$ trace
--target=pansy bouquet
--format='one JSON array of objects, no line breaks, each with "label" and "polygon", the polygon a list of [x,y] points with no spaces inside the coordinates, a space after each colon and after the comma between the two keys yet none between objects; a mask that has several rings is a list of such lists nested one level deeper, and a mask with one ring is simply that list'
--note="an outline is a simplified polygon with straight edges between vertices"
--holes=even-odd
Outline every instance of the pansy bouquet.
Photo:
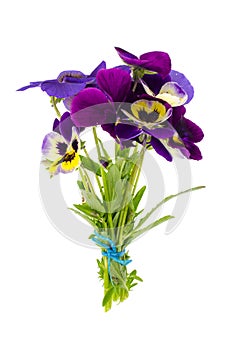
[{"label": "pansy bouquet", "polygon": [[[168,53],[157,51],[149,52],[138,57],[118,47],[116,49],[124,65],[108,69],[104,61],[99,64],[90,75],[85,74],[80,71],[62,71],[56,79],[32,82],[18,91],[22,91],[31,88],[39,87],[48,94],[57,116],[53,124],[53,130],[45,136],[42,145],[42,161],[51,177],[77,170],[80,178],[77,182],[82,197],[81,201],[70,209],[91,225],[92,233],[89,238],[101,249],[102,256],[98,261],[99,275],[104,287],[104,296],[102,304],[106,311],[110,310],[113,302],[122,302],[128,297],[131,289],[142,280],[135,270],[129,272],[127,266],[131,261],[128,251],[129,244],[145,232],[174,217],[169,214],[147,224],[155,211],[172,198],[184,193],[203,188],[203,186],[195,187],[165,198],[145,214],[140,207],[142,198],[146,190],[146,185],[137,189],[144,158],[146,152],[153,152],[170,162],[177,156],[189,159],[200,160],[202,156],[197,144],[204,136],[202,130],[185,116],[186,110],[185,105],[190,102],[194,94],[193,87],[184,75],[171,69],[171,61]],[[88,141],[83,141],[82,136],[87,128],[92,130],[92,139],[94,140],[98,158],[93,160],[88,151]],[[110,155],[99,135],[99,127],[110,135],[114,141],[114,156]],[[66,111],[60,114],[59,105],[62,101]]]}]

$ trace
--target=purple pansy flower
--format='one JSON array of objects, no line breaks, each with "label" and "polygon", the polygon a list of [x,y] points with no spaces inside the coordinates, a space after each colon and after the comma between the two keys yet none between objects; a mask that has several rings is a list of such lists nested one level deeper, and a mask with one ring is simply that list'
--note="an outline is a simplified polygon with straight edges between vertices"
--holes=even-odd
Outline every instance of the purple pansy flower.
[{"label": "purple pansy flower", "polygon": [[175,131],[172,126],[163,122],[170,117],[172,109],[170,105],[164,101],[145,95],[147,99],[142,99],[129,105],[126,100],[131,88],[131,78],[128,72],[117,68],[98,71],[97,78],[98,88],[86,88],[73,98],[71,109],[71,118],[76,126],[86,126],[101,125],[104,130],[109,132],[116,140],[122,143],[136,138],[142,134],[147,134],[151,137],[161,138],[160,139],[172,137]]},{"label": "purple pansy flower", "polygon": [[160,74],[161,77],[164,78],[168,75],[171,69],[171,61],[169,56],[167,53],[159,51],[154,51],[142,54],[139,58],[136,56],[118,47],[115,47],[116,50],[121,59],[127,64],[134,67],[139,67],[148,71],[154,72]]},{"label": "purple pansy flower", "polygon": [[74,95],[78,93],[85,88],[87,84],[93,84],[96,82],[96,78],[97,72],[101,69],[107,67],[104,61],[98,65],[90,75],[86,75],[79,71],[69,70],[71,71],[63,71],[58,75],[57,79],[34,82],[31,82],[30,85],[24,86],[16,91],[23,91],[27,89],[36,87],[40,87],[42,91],[45,91],[49,96],[53,96],[59,98],[66,98]]},{"label": "purple pansy flower", "polygon": [[131,78],[128,72],[119,68],[113,68],[111,69],[103,69],[98,72],[96,78],[98,88],[86,88],[73,98],[71,105],[71,118],[74,124],[79,127],[83,126],[86,127],[96,125],[101,125],[108,122],[115,122],[117,117],[114,103],[123,102],[126,98],[131,86]]}]

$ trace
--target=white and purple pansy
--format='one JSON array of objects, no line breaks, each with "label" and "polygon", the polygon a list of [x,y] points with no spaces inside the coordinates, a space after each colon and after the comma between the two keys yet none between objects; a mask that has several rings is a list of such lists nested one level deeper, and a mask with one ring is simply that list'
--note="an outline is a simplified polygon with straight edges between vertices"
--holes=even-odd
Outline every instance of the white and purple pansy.
[{"label": "white and purple pansy", "polygon": [[56,119],[54,123],[54,130],[45,136],[42,145],[42,152],[43,158],[42,162],[47,168],[51,176],[53,176],[59,173],[67,173],[71,172],[79,167],[80,163],[80,159],[79,155],[80,151],[80,143],[78,131],[76,127],[72,125],[70,118],[66,115],[64,119],[60,122]]}]

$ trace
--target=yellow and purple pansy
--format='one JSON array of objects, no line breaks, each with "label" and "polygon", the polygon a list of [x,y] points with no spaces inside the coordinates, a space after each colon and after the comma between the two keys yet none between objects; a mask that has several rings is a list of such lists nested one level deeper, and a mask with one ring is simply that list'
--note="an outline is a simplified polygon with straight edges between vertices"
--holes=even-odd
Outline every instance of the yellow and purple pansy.
[{"label": "yellow and purple pansy", "polygon": [[78,131],[76,127],[72,123],[69,116],[69,113],[66,112],[62,117],[60,121],[56,119],[54,123],[54,130],[46,135],[43,141],[42,146],[43,163],[47,168],[51,176],[56,175],[59,173],[67,173],[71,172],[79,167],[80,163],[80,159],[79,155],[80,149],[80,143]]}]

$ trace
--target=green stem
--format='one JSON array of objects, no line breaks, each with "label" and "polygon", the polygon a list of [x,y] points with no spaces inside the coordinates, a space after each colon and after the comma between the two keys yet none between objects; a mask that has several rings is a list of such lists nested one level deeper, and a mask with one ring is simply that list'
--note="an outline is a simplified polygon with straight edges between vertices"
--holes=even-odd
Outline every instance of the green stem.
[{"label": "green stem", "polygon": [[51,98],[51,102],[54,109],[59,119],[61,118],[61,114],[58,108],[57,109],[57,104],[56,99],[53,95]]},{"label": "green stem", "polygon": [[120,248],[122,247],[123,243],[123,231],[126,221],[129,208],[129,205],[126,205],[125,201],[127,197],[127,192],[130,191],[130,190],[132,186],[132,196],[133,198],[139,178],[144,157],[145,152],[146,150],[145,145],[144,145],[140,153],[140,155],[139,159],[134,166],[132,172],[131,176],[129,181],[131,186],[128,186],[126,192],[124,196],[123,207],[124,209],[122,210],[119,218],[117,236],[118,234],[118,244]]},{"label": "green stem", "polygon": [[[100,191],[102,198],[103,202],[104,200],[104,194],[102,190],[102,185],[99,178],[97,174],[95,174],[95,177]],[[87,158],[91,159],[85,147],[84,148],[84,152]]]},{"label": "green stem", "polygon": [[[100,164],[100,168],[103,185],[104,189],[104,193],[102,192],[103,199],[105,200],[106,204],[106,206],[105,204],[108,219],[109,227],[112,228],[114,227],[113,222],[112,215],[109,211],[108,213],[108,207],[107,202],[109,202],[110,201],[108,189],[106,180],[105,175],[105,171],[101,165]],[[101,157],[101,153],[99,145],[99,141],[96,130],[96,127],[93,127],[93,133],[97,151],[99,161],[100,163]]]}]

